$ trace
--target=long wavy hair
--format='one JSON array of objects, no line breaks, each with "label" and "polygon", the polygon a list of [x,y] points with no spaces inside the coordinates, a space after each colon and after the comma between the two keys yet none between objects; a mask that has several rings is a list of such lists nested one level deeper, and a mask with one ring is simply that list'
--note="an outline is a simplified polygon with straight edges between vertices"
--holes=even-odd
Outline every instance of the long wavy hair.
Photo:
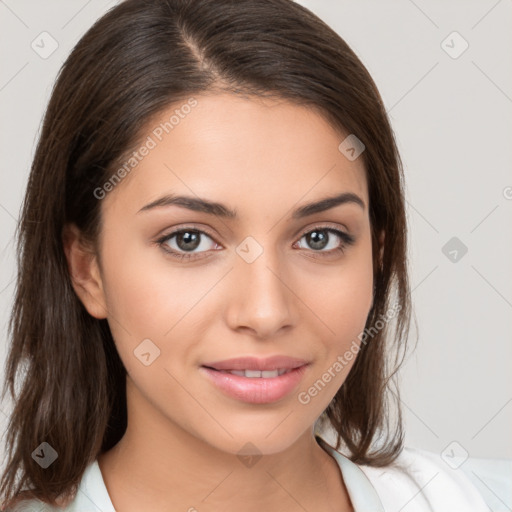
[{"label": "long wavy hair", "polygon": [[[94,191],[103,185],[140,141],[141,131],[155,115],[195,94],[216,92],[273,97],[315,109],[341,134],[355,134],[366,148],[362,154],[368,185],[375,292],[365,327],[374,331],[370,340],[362,345],[348,377],[319,419],[327,421],[337,434],[336,448],[344,447],[353,462],[382,467],[393,462],[403,448],[403,431],[398,392],[389,387],[405,356],[410,320],[403,171],[394,135],[376,85],[361,61],[338,34],[307,9],[289,0],[125,0],[107,12],[81,38],[61,68],[46,111],[27,186],[17,233],[17,277],[14,302],[8,327],[9,341],[2,400],[9,391],[13,406],[6,434],[7,458],[0,485],[4,505],[34,497],[54,506],[58,497],[73,497],[87,465],[118,442],[127,428],[125,369],[117,353],[107,321],[90,316],[73,290],[62,241],[63,226],[73,222],[93,245],[101,229],[100,203]],[[44,470],[31,455],[45,441],[58,452],[57,461]],[[378,330],[373,326],[388,313],[393,299],[401,304],[396,318]],[[385,242],[381,247],[378,233],[385,232]]]}]

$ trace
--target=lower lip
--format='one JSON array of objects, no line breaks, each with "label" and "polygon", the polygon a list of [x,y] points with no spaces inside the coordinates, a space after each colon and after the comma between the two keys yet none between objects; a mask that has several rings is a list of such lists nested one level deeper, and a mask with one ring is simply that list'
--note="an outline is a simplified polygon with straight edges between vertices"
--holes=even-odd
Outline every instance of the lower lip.
[{"label": "lower lip", "polygon": [[271,378],[251,378],[243,377],[215,370],[203,366],[199,368],[221,391],[233,398],[249,403],[260,404],[276,402],[291,393],[297,386],[301,380],[308,365],[304,365],[280,376]]}]

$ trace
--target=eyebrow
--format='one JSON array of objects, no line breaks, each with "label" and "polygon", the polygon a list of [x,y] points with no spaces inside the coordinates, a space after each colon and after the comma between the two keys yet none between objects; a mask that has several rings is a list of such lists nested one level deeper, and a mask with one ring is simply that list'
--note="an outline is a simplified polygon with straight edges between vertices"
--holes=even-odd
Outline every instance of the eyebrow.
[{"label": "eyebrow", "polygon": [[[168,194],[142,207],[137,213],[145,212],[158,208],[174,205],[182,207],[190,210],[204,213],[228,219],[238,219],[237,211],[231,209],[220,203],[190,196],[180,196]],[[365,203],[359,196],[351,192],[347,192],[334,196],[324,198],[318,201],[304,205],[293,211],[292,219],[298,219],[331,209],[342,204],[357,204],[365,211]]]}]

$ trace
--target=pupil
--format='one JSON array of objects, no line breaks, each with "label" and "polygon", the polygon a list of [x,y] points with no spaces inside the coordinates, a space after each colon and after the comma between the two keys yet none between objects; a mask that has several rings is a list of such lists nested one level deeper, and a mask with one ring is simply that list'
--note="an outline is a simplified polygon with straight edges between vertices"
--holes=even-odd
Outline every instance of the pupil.
[{"label": "pupil", "polygon": [[310,233],[308,239],[309,237],[309,243],[311,247],[317,249],[321,249],[325,247],[327,243],[328,239],[328,237],[325,232],[325,230],[323,231],[318,230],[320,231],[315,230]]},{"label": "pupil", "polygon": [[190,231],[186,231],[177,234],[177,243],[181,250],[192,250],[196,248],[199,244],[199,233]]}]

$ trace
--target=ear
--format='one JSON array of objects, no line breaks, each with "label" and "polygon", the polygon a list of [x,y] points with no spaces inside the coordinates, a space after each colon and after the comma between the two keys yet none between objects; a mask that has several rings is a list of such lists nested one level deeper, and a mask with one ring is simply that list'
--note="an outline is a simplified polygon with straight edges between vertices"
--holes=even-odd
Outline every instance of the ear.
[{"label": "ear", "polygon": [[68,265],[68,269],[73,287],[77,295],[89,313],[94,317],[98,319],[102,319],[107,317],[107,310],[102,281],[96,253],[90,246],[83,241],[83,237],[79,229],[73,224],[66,224],[62,233],[62,242]]}]

